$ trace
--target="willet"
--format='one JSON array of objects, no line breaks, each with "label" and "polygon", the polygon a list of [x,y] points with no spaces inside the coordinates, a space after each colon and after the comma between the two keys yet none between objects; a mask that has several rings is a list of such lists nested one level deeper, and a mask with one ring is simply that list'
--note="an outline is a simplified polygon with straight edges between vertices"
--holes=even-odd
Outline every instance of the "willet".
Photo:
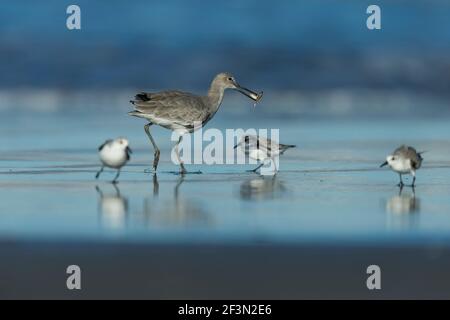
[{"label": "willet", "polygon": [[190,133],[205,125],[215,114],[219,108],[222,102],[225,89],[234,89],[254,100],[255,104],[262,98],[262,92],[258,94],[239,85],[233,76],[228,73],[219,73],[213,80],[206,96],[198,96],[191,93],[179,91],[165,91],[154,93],[149,93],[143,92],[136,95],[134,100],[129,101],[134,105],[134,111],[129,112],[130,115],[146,119],[150,122],[143,127],[154,148],[154,155],[153,168],[155,172],[159,163],[160,151],[151,134],[149,129],[152,123],[177,132],[181,136],[175,146],[175,150],[178,161],[180,164],[182,174],[187,173],[184,165],[180,158],[178,147],[182,140],[183,134]]},{"label": "willet", "polygon": [[[276,157],[283,154],[287,149],[296,147],[293,145],[289,145],[281,144],[274,142],[270,139],[268,139],[253,135],[245,135],[240,141],[234,148],[240,147],[244,152],[248,156],[253,159],[261,162],[256,168],[249,171],[255,172],[262,166],[264,165],[265,160],[272,160]],[[278,170],[275,166],[276,172]]]},{"label": "willet", "polygon": [[113,181],[115,184],[120,174],[121,169],[126,163],[130,159],[130,155],[132,152],[129,147],[129,143],[127,139],[122,138],[118,138],[114,140],[107,140],[98,148],[99,152],[99,156],[102,163],[102,168],[96,173],[96,179],[98,179],[100,175],[103,171],[105,166],[118,170],[116,175]]},{"label": "willet", "polygon": [[383,167],[389,165],[391,169],[399,174],[400,179],[399,186],[403,187],[404,184],[402,179],[402,175],[406,174],[410,174],[413,176],[413,180],[411,186],[414,187],[416,178],[416,172],[421,166],[423,159],[421,155],[424,152],[417,152],[413,147],[402,145],[394,151],[392,155],[387,156],[386,161],[379,167]]}]

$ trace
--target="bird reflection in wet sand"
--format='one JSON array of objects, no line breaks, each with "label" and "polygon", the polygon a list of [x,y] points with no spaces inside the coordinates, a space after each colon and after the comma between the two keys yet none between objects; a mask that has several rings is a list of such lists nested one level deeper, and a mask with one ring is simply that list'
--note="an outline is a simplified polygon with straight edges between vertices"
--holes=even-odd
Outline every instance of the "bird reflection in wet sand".
[{"label": "bird reflection in wet sand", "polygon": [[403,188],[401,187],[398,194],[390,198],[386,203],[386,211],[388,215],[387,220],[388,227],[400,229],[408,229],[416,226],[418,222],[418,214],[420,210],[420,199],[416,197],[415,190],[413,187],[410,192],[403,192]]},{"label": "bird reflection in wet sand", "polygon": [[158,193],[159,185],[156,173],[153,180],[153,198],[148,198],[145,200],[144,211],[148,225],[151,226],[168,226],[205,225],[210,225],[212,222],[210,214],[202,207],[197,203],[193,201],[184,199],[180,196],[180,188],[186,178],[182,174],[177,181],[173,193],[173,200],[161,203],[158,197]]},{"label": "bird reflection in wet sand", "polygon": [[156,173],[154,174],[153,175],[153,180],[152,178],[153,184],[153,193],[154,197],[157,197],[159,194],[159,185]]},{"label": "bird reflection in wet sand", "polygon": [[127,217],[128,213],[128,200],[122,196],[121,197],[120,191],[117,185],[113,184],[115,190],[114,194],[106,194],[96,185],[96,190],[99,195],[99,204],[98,209],[100,217],[100,222],[103,227],[110,229],[120,229],[126,226]]},{"label": "bird reflection in wet sand", "polygon": [[262,177],[256,178],[244,181],[240,187],[240,197],[245,200],[255,200],[272,199],[276,198],[280,196],[286,192],[286,188],[282,182],[278,180],[277,176],[264,176]]}]

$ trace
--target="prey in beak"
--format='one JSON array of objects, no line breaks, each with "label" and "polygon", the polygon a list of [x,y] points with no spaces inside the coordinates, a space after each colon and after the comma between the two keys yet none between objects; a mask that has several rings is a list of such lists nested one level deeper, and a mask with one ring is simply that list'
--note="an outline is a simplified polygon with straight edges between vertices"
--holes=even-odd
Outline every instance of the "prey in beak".
[{"label": "prey in beak", "polygon": [[254,108],[256,105],[261,99],[263,95],[263,92],[257,93],[251,90],[241,86],[236,82],[234,82],[235,87],[235,91],[236,90],[253,100],[254,100]]},{"label": "prey in beak", "polygon": [[386,161],[380,165],[380,169],[381,168],[385,166],[388,165],[388,162]]}]

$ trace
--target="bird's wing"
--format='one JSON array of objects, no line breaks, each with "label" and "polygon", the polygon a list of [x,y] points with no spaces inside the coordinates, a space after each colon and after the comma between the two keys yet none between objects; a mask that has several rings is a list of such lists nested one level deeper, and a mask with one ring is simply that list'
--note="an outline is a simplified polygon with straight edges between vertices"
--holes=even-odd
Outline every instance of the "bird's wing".
[{"label": "bird's wing", "polygon": [[412,159],[419,159],[419,155],[416,150],[412,147],[403,145],[396,150],[395,149],[394,155],[399,155]]},{"label": "bird's wing", "polygon": [[400,156],[410,160],[412,168],[417,169],[421,164],[422,159],[420,155],[416,150],[415,148],[409,146],[403,145],[394,151],[394,155]]},{"label": "bird's wing", "polygon": [[182,91],[164,91],[157,93],[140,93],[135,96],[135,100],[130,102],[134,105],[135,110],[141,113],[146,114],[149,118],[153,118],[155,123],[158,123],[166,121],[183,125],[188,125],[195,121],[203,121],[203,119],[207,114],[205,105],[202,98]]},{"label": "bird's wing", "polygon": [[100,151],[108,144],[114,141],[111,139],[107,139],[109,140],[106,140],[103,144],[98,147],[98,151]]},{"label": "bird's wing", "polygon": [[274,153],[277,153],[281,151],[282,149],[282,145],[268,138],[258,137],[258,145],[259,149],[261,149],[271,155]]},{"label": "bird's wing", "polygon": [[405,157],[407,155],[409,146],[403,145],[399,147],[393,152],[394,157],[395,156],[400,156]]},{"label": "bird's wing", "polygon": [[275,146],[270,144],[270,140],[267,140],[261,137],[254,136],[250,135],[249,138],[247,145],[249,150],[254,150],[258,149],[267,154],[271,154],[271,150],[275,148]]},{"label": "bird's wing", "polygon": [[130,156],[132,152],[130,148],[127,146],[125,150],[126,150],[126,154],[127,160],[130,160]]},{"label": "bird's wing", "polygon": [[189,93],[181,91],[175,90],[169,90],[167,91],[163,91],[154,93],[146,92],[142,92],[135,95],[135,102],[139,102],[140,101],[144,102],[152,100],[153,101],[163,100],[169,98],[180,96],[190,95]]},{"label": "bird's wing", "polygon": [[422,158],[415,148],[409,147],[407,149],[407,156],[410,160],[411,161],[411,165],[414,169],[418,169],[421,165]]}]

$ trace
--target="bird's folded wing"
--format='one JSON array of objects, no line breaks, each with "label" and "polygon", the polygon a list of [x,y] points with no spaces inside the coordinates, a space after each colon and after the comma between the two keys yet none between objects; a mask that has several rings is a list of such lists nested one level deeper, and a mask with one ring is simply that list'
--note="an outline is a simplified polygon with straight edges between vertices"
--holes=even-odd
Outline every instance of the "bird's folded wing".
[{"label": "bird's folded wing", "polygon": [[98,147],[98,150],[101,151],[105,146],[113,141],[114,140],[109,139],[107,140],[106,140],[103,144]]},{"label": "bird's folded wing", "polygon": [[151,101],[149,100],[156,101],[170,99],[174,97],[185,96],[190,95],[189,93],[175,90],[171,90],[169,91],[165,91],[154,93],[146,92],[142,92],[135,95],[135,102],[144,101]]},{"label": "bird's folded wing", "polygon": [[185,125],[197,121],[203,121],[204,116],[206,116],[206,108],[201,98],[185,92],[177,91],[163,91],[165,92],[153,93],[141,93],[136,95],[136,98],[133,102],[135,110],[148,116],[155,119],[155,122],[168,121]]},{"label": "bird's folded wing", "polygon": [[405,157],[406,158],[411,159],[416,162],[419,162],[420,160],[420,156],[418,152],[412,147],[408,146],[402,146],[400,147],[394,151],[394,155],[399,156]]},{"label": "bird's folded wing", "polygon": [[248,144],[248,149],[251,150],[260,150],[264,152],[265,153],[270,154],[273,146],[270,144],[261,143],[257,143],[257,141],[250,141]]}]

